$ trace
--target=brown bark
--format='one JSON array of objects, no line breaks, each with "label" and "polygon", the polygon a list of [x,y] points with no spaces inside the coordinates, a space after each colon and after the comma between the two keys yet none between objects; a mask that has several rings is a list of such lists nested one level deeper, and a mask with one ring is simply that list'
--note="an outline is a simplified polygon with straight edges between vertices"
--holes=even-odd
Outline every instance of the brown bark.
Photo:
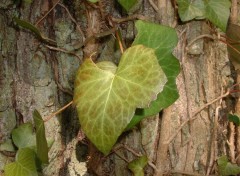
[{"label": "brown bark", "polygon": [[[181,71],[177,79],[177,84],[180,97],[171,107],[167,108],[158,116],[148,118],[142,121],[139,127],[123,134],[114,148],[114,152],[104,158],[94,147],[90,147],[91,151],[89,160],[91,168],[97,175],[132,175],[127,168],[127,163],[142,154],[147,154],[150,163],[145,169],[146,175],[188,174],[193,175],[215,174],[216,162],[217,157],[226,154],[226,135],[223,131],[227,129],[225,120],[226,114],[224,110],[224,104],[229,104],[224,100],[214,102],[196,114],[193,113],[212,100],[222,95],[231,84],[232,79],[228,61],[226,46],[219,41],[202,38],[194,42],[189,47],[189,43],[201,35],[214,35],[211,28],[206,21],[192,21],[182,25],[178,25],[176,10],[172,1],[164,0],[153,1],[143,0],[141,6],[133,12],[148,17],[150,21],[170,26],[176,28],[179,38],[179,42],[173,54],[179,59],[181,66]],[[29,4],[23,1],[16,9],[10,0],[0,4],[0,88],[0,144],[10,138],[11,129],[23,122],[32,121],[32,112],[36,107],[44,117],[72,100],[72,96],[67,93],[72,91],[75,72],[79,65],[79,60],[84,56],[89,57],[93,51],[97,52],[96,58],[118,61],[113,54],[115,38],[107,36],[103,39],[94,39],[85,46],[74,51],[79,57],[60,52],[50,50],[30,32],[26,30],[14,28],[11,22],[12,15],[18,12],[21,18],[34,24],[55,5],[57,1],[45,0],[34,0]],[[101,1],[100,10],[98,5],[90,5],[84,1],[74,0],[66,5],[76,24],[71,18],[66,10],[58,4],[37,26],[44,35],[56,41],[58,47],[73,51],[77,46],[83,46],[83,40],[96,33],[103,32],[112,27],[108,22],[108,16],[120,17],[126,16],[112,0]],[[46,123],[47,137],[55,139],[55,141],[49,153],[50,163],[44,170],[44,175],[83,175],[86,171],[86,146],[81,143],[77,137],[79,126],[78,118],[74,109],[70,108],[60,115]],[[120,27],[126,45],[129,46],[135,37],[135,27],[132,21],[115,25]],[[0,171],[4,165],[9,158],[0,152]],[[194,116],[195,120],[190,121],[178,132],[180,125]],[[168,140],[173,136],[173,140]]]}]

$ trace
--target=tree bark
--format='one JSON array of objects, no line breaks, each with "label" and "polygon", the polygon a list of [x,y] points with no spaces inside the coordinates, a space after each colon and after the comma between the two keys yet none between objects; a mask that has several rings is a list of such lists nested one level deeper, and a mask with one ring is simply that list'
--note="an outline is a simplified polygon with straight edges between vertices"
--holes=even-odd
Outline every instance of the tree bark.
[{"label": "tree bark", "polygon": [[[177,84],[180,97],[173,105],[165,109],[158,115],[144,119],[139,126],[130,131],[123,134],[114,148],[113,153],[104,158],[90,143],[89,147],[79,140],[79,123],[75,108],[69,108],[61,114],[46,123],[46,133],[48,138],[54,139],[54,143],[49,153],[50,163],[44,170],[44,175],[60,175],[65,176],[82,175],[91,170],[96,175],[106,175],[127,176],[132,174],[127,168],[128,162],[135,159],[137,155],[146,154],[149,160],[149,164],[145,169],[145,175],[196,175],[215,174],[216,162],[217,157],[226,154],[226,134],[227,126],[226,120],[228,101],[221,99],[202,109],[199,113],[195,114],[201,107],[222,95],[233,83],[232,76],[228,59],[226,45],[219,41],[203,37],[193,42],[191,42],[201,35],[213,35],[213,28],[205,21],[193,21],[180,25],[173,1],[163,0],[150,1],[156,5],[154,6],[147,0],[143,0],[141,4],[131,13],[144,15],[150,21],[176,28],[179,38],[179,42],[173,54],[179,59],[181,71],[177,79]],[[91,52],[96,52],[95,58],[111,60],[117,63],[117,56],[113,54],[115,41],[114,37],[108,36],[101,40],[96,38],[81,48],[75,46],[82,46],[84,39],[94,34],[109,30],[108,17],[126,17],[125,12],[121,11],[119,5],[111,0],[101,1],[96,5],[91,5],[87,2],[78,0],[64,1],[64,6],[56,5],[57,0],[33,0],[29,4],[26,0],[16,5],[10,0],[0,1],[0,103],[0,145],[10,139],[12,129],[24,122],[32,121],[32,113],[34,109],[38,109],[44,118],[72,100],[72,93],[75,73],[83,58],[91,56]],[[56,41],[57,47],[75,51],[76,56],[62,52],[51,50],[32,33],[13,24],[12,17],[17,14],[21,18],[34,24],[38,21],[37,28],[46,36]],[[136,32],[133,20],[117,25],[121,30],[125,45],[129,46],[134,39]],[[0,170],[3,171],[4,164],[14,159],[0,152]],[[190,121],[180,129],[182,122]],[[46,17],[39,21],[48,11],[49,13]],[[87,158],[87,147],[91,152]],[[90,169],[87,171],[87,160]],[[70,13],[66,12],[65,5]],[[193,116],[196,120],[190,120]],[[76,19],[76,24],[72,19]]]}]

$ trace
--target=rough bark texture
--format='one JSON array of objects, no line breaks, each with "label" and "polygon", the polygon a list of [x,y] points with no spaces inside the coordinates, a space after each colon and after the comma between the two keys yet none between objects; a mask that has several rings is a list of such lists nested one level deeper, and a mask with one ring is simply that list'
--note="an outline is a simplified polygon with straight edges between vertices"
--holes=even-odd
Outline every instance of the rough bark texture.
[{"label": "rough bark texture", "polygon": [[[219,41],[202,38],[196,41],[191,46],[187,45],[198,36],[204,34],[212,34],[212,30],[206,21],[193,21],[182,25],[178,24],[174,3],[168,0],[155,0],[157,11],[153,8],[147,0],[143,0],[141,4],[136,7],[132,13],[141,14],[148,17],[150,21],[170,26],[176,28],[179,38],[179,42],[174,53],[181,63],[181,72],[177,78],[177,82],[180,98],[171,106],[158,115],[143,120],[139,126],[131,131],[126,133],[121,136],[113,154],[104,157],[93,147],[89,147],[90,151],[89,166],[97,175],[107,175],[126,176],[132,174],[127,168],[126,160],[130,161],[136,158],[136,154],[147,154],[149,161],[156,167],[147,166],[145,170],[146,175],[167,175],[198,174],[203,175],[212,171],[215,175],[216,157],[226,153],[226,125],[224,121],[226,114],[224,110],[229,102],[216,102],[205,108],[197,114],[197,118],[186,125],[179,132],[177,130],[182,122],[192,117],[194,112],[207,103],[223,94],[233,82],[228,61],[226,46]],[[16,7],[11,0],[4,0],[0,5],[0,121],[0,144],[11,138],[11,130],[23,122],[32,121],[32,111],[37,108],[44,117],[48,115],[70,101],[75,72],[81,62],[79,59],[91,55],[91,52],[98,52],[94,57],[117,62],[117,55],[113,53],[115,37],[108,36],[101,40],[95,39],[85,45],[84,49],[74,50],[80,58],[61,52],[51,51],[29,31],[23,29],[19,30],[12,24],[12,17],[15,15],[34,24],[58,1],[46,0],[34,0],[30,3],[24,1]],[[110,15],[115,17],[126,16],[124,12],[120,11],[118,5],[111,0],[101,1],[99,8],[79,0],[63,1],[72,15],[83,30],[84,36],[79,31],[67,12],[62,6],[58,5],[37,25],[43,34],[56,41],[58,47],[70,50],[83,41],[84,37],[88,37],[95,33],[103,32],[110,28],[105,19]],[[49,153],[50,163],[44,170],[44,175],[86,175],[86,151],[87,147],[80,142],[78,136],[79,124],[74,108],[69,108],[56,118],[52,119],[46,123],[46,136],[55,140]],[[135,28],[132,20],[119,25],[120,26],[126,46],[132,42],[135,36]],[[2,171],[5,164],[13,159],[0,152],[0,170]],[[177,136],[169,143],[169,138],[177,132]]]}]

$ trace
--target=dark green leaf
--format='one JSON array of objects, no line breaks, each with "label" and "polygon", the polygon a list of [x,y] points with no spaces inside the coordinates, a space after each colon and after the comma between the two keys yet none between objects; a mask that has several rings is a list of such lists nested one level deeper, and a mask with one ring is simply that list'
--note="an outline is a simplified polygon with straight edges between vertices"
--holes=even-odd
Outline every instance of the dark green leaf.
[{"label": "dark green leaf", "polygon": [[156,56],[153,49],[145,47],[142,45],[136,45],[127,49],[122,56],[118,67],[112,63],[106,61],[95,64],[92,60],[86,59],[79,69],[76,77],[74,93],[74,102],[77,107],[80,122],[84,132],[91,141],[95,144],[97,148],[105,154],[107,154],[115,143],[132,118],[137,107],[138,108],[143,108],[148,106],[150,102],[156,99],[157,95],[163,88],[166,82],[166,77],[158,63]]},{"label": "dark green leaf", "polygon": [[218,166],[218,170],[221,176],[225,176],[236,175],[240,173],[240,167],[235,164],[233,164],[229,162],[228,163],[228,159],[227,156],[222,156],[217,160]]},{"label": "dark green leaf", "polygon": [[36,129],[36,135],[37,151],[37,156],[40,160],[42,163],[47,164],[48,162],[48,146],[45,134],[45,130],[44,121],[43,121],[41,116],[37,110],[35,110],[33,114],[33,117]]},{"label": "dark green leaf", "polygon": [[127,11],[130,11],[133,6],[134,8],[134,5],[139,1],[137,0],[118,0],[119,4]]},{"label": "dark green leaf", "polygon": [[205,0],[205,7],[206,11],[205,14],[207,19],[209,19],[209,20],[223,31],[225,32],[226,30],[228,20],[230,13],[230,8],[231,4],[229,0]]},{"label": "dark green leaf", "polygon": [[36,144],[36,139],[34,134],[33,133],[33,127],[31,123],[27,123],[20,125],[20,126],[12,131],[12,138],[14,143],[19,149],[29,147],[33,148]]},{"label": "dark green leaf", "polygon": [[187,21],[191,20],[195,18],[204,18],[205,8],[203,0],[179,0],[177,1],[178,5],[178,12],[180,17],[182,21]]},{"label": "dark green leaf", "polygon": [[228,119],[229,121],[234,123],[235,124],[239,126],[240,124],[240,120],[239,116],[231,114],[228,114]]},{"label": "dark green leaf", "polygon": [[5,176],[38,176],[35,161],[35,153],[32,149],[28,148],[23,148],[18,150],[16,157],[16,161],[12,163],[6,165],[4,169],[5,173],[4,172]]},{"label": "dark green leaf", "polygon": [[98,2],[100,0],[88,0],[89,2],[94,3]]},{"label": "dark green leaf", "polygon": [[147,156],[142,156],[137,159],[132,161],[128,164],[128,168],[134,173],[134,176],[144,176],[144,168],[147,164],[148,163],[148,159]]},{"label": "dark green leaf", "polygon": [[17,18],[15,17],[12,19],[20,26],[24,28],[29,30],[35,34],[36,34],[37,37],[42,40],[48,43],[50,43],[54,45],[55,45],[55,42],[48,38],[42,35],[40,31],[35,26],[28,22]]},{"label": "dark green leaf", "polygon": [[229,0],[178,0],[177,2],[179,7],[178,10],[179,15],[182,21],[188,21],[195,18],[196,19],[202,19],[206,18],[208,19],[215,25],[225,32],[226,30],[227,23],[230,13],[230,8],[231,4]]},{"label": "dark green leaf", "polygon": [[167,83],[166,83],[162,92],[158,94],[157,100],[153,101],[150,105],[150,107],[142,110],[138,110],[130,123],[126,129],[126,130],[130,129],[136,125],[142,119],[148,116],[154,115],[160,112],[164,108],[169,106],[177,100],[179,96],[178,91],[176,85],[176,78],[179,73],[180,69],[179,61],[172,55],[173,50],[176,45],[178,40],[177,35],[174,29],[169,27],[163,26],[148,22],[140,21],[140,20],[136,22],[136,27],[138,31],[137,37],[134,41],[133,45],[142,44],[147,47],[154,49],[158,59],[160,65],[168,79]]}]

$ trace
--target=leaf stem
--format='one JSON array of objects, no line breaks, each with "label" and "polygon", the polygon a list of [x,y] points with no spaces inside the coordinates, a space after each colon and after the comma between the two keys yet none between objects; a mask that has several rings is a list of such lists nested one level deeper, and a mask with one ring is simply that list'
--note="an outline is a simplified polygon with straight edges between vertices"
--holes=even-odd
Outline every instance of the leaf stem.
[{"label": "leaf stem", "polygon": [[72,101],[70,102],[66,105],[55,112],[46,117],[47,118],[43,121],[46,122],[55,116],[60,113],[68,107],[74,102]]}]

